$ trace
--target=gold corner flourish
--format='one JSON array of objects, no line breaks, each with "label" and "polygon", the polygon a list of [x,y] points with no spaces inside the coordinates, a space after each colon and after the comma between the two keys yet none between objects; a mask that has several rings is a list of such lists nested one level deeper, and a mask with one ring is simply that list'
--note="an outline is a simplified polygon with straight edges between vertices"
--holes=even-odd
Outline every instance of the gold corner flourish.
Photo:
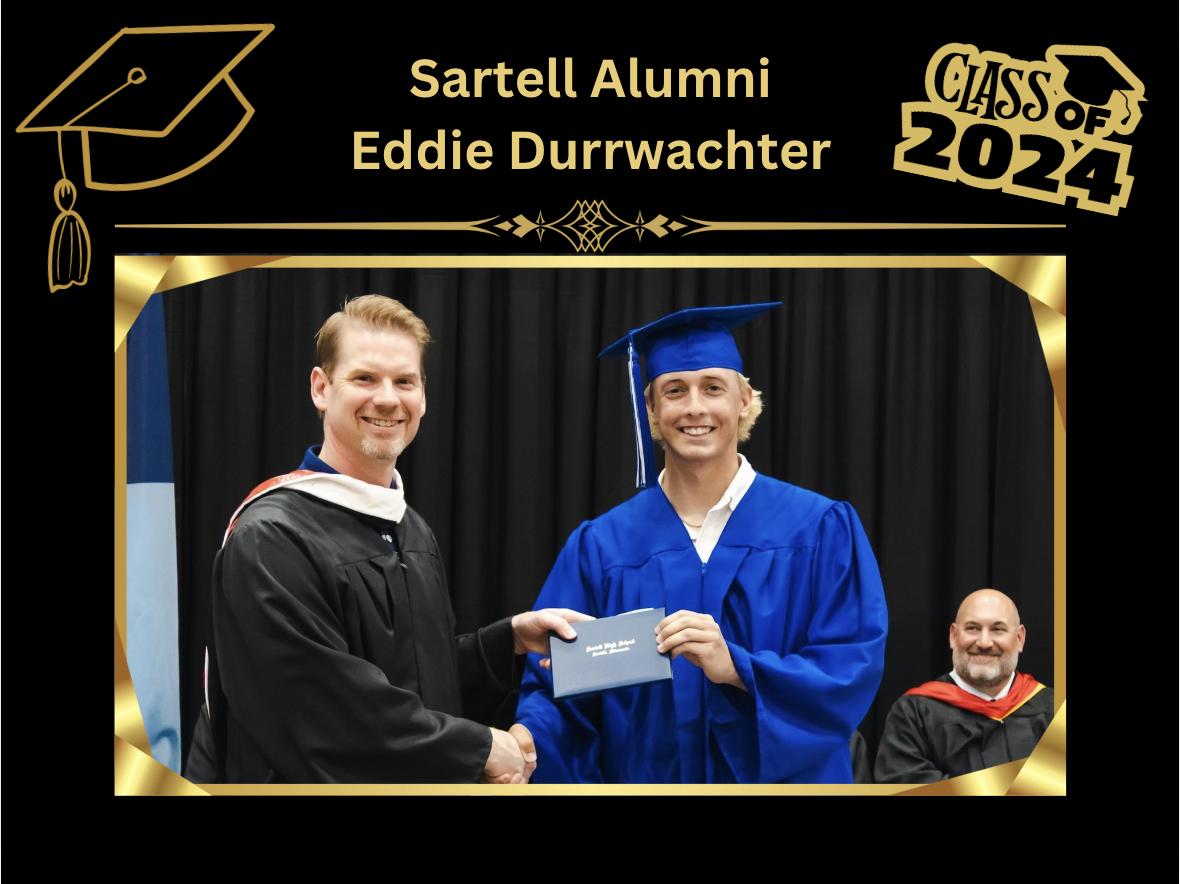
[{"label": "gold corner flourish", "polygon": [[115,256],[114,310],[115,320],[115,350],[119,348],[134,321],[152,294],[251,268],[281,261],[286,256]]},{"label": "gold corner flourish", "polygon": [[197,796],[208,796],[209,793],[175,773],[120,737],[114,735],[114,795],[119,796],[148,796],[152,795]]},{"label": "gold corner flourish", "polygon": [[1064,700],[1049,726],[1007,790],[1006,795],[1066,795],[1066,705]]},{"label": "gold corner flourish", "polygon": [[209,794],[152,758],[149,742],[126,659],[124,644],[116,621],[115,630],[114,795],[206,795]]},{"label": "gold corner flourish", "polygon": [[115,256],[115,532],[116,536],[114,649],[115,653],[114,694],[114,789],[116,795],[209,795],[206,791],[191,783],[154,759],[128,664],[124,638],[127,626],[126,591],[126,350],[121,346],[132,324],[152,294],[280,260],[284,256]]},{"label": "gold corner flourish", "polygon": [[1064,429],[1067,419],[1066,396],[1067,386],[1066,382],[1067,260],[1065,256],[1032,255],[1028,256],[972,256],[973,260],[1000,276],[1027,294],[1045,357]]},{"label": "gold corner flourish", "polygon": [[1053,796],[1065,796],[1067,792],[1066,765],[1066,715],[1064,701],[1029,757],[950,779],[905,790],[896,794],[912,796],[1026,796],[1030,795]]},{"label": "gold corner flourish", "polygon": [[127,661],[124,644],[117,622],[115,626],[114,697],[115,701],[114,718],[114,734],[136,749],[150,755],[150,746]]}]

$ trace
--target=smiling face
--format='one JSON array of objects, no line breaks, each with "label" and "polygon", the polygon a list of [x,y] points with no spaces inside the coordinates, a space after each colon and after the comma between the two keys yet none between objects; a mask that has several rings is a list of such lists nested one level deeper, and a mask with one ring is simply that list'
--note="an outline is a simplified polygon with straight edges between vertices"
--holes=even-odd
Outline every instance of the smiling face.
[{"label": "smiling face", "polygon": [[752,392],[733,369],[708,368],[689,372],[669,372],[656,378],[649,387],[648,415],[650,424],[657,429],[666,449],[666,465],[698,463],[718,458],[736,459],[740,420],[749,414]]},{"label": "smiling face", "polygon": [[324,415],[324,443],[320,456],[328,464],[343,474],[386,487],[392,482],[397,458],[414,439],[426,407],[419,343],[408,334],[349,321],[341,328],[331,379],[320,366],[312,370],[311,393],[314,404]]},{"label": "smiling face", "polygon": [[1008,597],[994,590],[981,590],[968,596],[960,607],[956,621],[950,628],[950,643],[955,671],[963,681],[992,696],[998,693],[1008,681],[1016,667],[1025,640],[1025,627],[1019,623],[1019,616],[1015,606]]}]

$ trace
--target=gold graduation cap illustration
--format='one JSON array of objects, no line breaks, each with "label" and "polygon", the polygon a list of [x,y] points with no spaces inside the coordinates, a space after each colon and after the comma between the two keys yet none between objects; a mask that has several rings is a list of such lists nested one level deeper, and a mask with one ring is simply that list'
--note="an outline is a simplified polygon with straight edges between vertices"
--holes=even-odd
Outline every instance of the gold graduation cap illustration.
[{"label": "gold graduation cap illustration", "polygon": [[50,239],[49,272],[51,291],[86,282],[90,257],[89,234],[74,207],[77,189],[67,175],[62,133],[79,132],[81,137],[84,187],[97,190],[122,191],[155,187],[183,178],[212,161],[236,139],[255,112],[228,73],[273,30],[273,24],[124,28],[88,58],[17,127],[17,132],[55,132],[62,177],[53,194],[59,211]]}]

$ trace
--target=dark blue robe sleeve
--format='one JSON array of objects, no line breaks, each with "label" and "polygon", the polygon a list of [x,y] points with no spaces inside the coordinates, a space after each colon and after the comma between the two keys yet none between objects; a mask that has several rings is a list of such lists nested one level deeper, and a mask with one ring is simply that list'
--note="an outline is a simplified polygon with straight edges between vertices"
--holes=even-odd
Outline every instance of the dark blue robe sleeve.
[{"label": "dark blue robe sleeve", "polygon": [[[749,692],[709,683],[707,700],[711,731],[738,782],[851,782],[849,739],[871,704],[882,677],[887,618],[883,587],[875,558],[855,511],[846,503],[835,503],[821,519],[807,586],[774,585],[774,576],[791,573],[791,568],[770,568],[764,593],[810,592],[810,620],[802,626],[803,638],[781,655],[774,650],[749,651],[733,638],[728,641],[735,668]],[[748,613],[726,605],[721,621],[723,636],[750,635]]]},{"label": "dark blue robe sleeve", "polygon": [[[601,764],[601,699],[597,696],[573,700],[553,700],[551,672],[539,666],[541,655],[529,653],[517,710],[517,720],[528,728],[533,736],[539,760],[531,781],[538,783],[600,783],[604,782]],[[559,556],[538,598],[534,609],[553,607],[571,608],[598,617],[600,612],[594,589],[602,585],[603,576],[599,555],[589,528],[591,523],[585,522],[571,535]]]}]

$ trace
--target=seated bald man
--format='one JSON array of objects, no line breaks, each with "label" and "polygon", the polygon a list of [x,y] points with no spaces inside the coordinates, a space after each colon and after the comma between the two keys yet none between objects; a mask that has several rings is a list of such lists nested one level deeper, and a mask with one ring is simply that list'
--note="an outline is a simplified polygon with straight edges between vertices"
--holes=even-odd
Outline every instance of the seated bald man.
[{"label": "seated bald man", "polygon": [[1027,634],[1013,601],[994,589],[982,589],[966,597],[948,634],[954,669],[948,674],[910,690],[895,702],[888,716],[875,765],[876,783],[931,783],[1028,757],[1054,716],[1053,690],[1015,669]]}]

